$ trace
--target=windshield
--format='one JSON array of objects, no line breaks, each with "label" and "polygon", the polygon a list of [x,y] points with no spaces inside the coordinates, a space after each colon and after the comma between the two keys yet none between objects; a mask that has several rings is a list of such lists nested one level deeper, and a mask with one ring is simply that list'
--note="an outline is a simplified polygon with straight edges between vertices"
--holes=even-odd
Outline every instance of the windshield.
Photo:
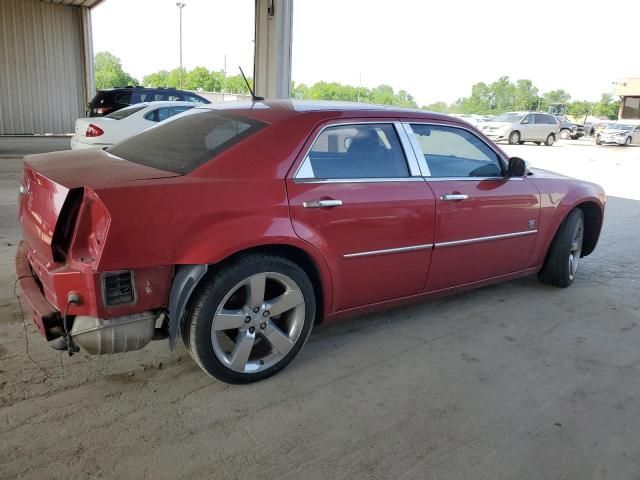
[{"label": "windshield", "polygon": [[231,115],[229,111],[223,112],[214,110],[194,108],[113,146],[107,152],[130,161],[159,169],[182,174],[186,174],[210,160],[215,156],[264,127],[264,123],[244,117]]},{"label": "windshield", "polygon": [[518,123],[524,116],[525,115],[521,113],[511,112],[506,112],[496,117],[494,121],[497,122]]},{"label": "windshield", "polygon": [[633,126],[632,125],[616,123],[607,127],[608,129],[617,130],[631,131],[633,128]]}]

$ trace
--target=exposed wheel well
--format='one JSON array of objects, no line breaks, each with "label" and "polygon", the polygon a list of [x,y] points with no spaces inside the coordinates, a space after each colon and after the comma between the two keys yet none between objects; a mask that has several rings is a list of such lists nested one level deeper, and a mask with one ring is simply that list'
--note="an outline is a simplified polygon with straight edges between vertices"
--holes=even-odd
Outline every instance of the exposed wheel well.
[{"label": "exposed wheel well", "polygon": [[584,229],[585,227],[582,252],[582,256],[586,256],[593,252],[597,243],[602,226],[603,214],[599,206],[593,202],[585,202],[576,206],[583,211],[584,219]]},{"label": "exposed wheel well", "polygon": [[236,253],[216,264],[210,266],[210,271],[216,271],[225,265],[241,257],[253,254],[267,254],[280,256],[288,259],[294,262],[302,268],[308,276],[313,286],[316,299],[316,315],[315,324],[320,323],[324,315],[323,307],[324,293],[323,286],[318,268],[313,260],[304,250],[290,245],[274,244],[270,244],[250,248]]}]

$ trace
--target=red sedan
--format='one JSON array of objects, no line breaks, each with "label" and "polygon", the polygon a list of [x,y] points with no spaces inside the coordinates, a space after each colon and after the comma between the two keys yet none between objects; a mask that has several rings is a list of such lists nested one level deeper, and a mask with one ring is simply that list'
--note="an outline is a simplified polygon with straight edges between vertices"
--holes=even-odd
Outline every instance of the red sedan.
[{"label": "red sedan", "polygon": [[599,186],[543,171],[529,171],[523,159],[511,158],[464,121],[435,113],[361,105],[278,101],[198,107],[104,151],[69,151],[26,157],[20,190],[19,215],[24,237],[16,258],[18,277],[28,309],[41,334],[56,348],[102,354],[140,349],[154,338],[168,338],[172,349],[180,336],[197,364],[209,374],[225,382],[248,382],[266,378],[286,366],[301,349],[315,323],[334,321],[342,316],[425,299],[534,274],[544,283],[564,288],[573,282],[580,259],[594,251],[603,221],[605,194]]}]

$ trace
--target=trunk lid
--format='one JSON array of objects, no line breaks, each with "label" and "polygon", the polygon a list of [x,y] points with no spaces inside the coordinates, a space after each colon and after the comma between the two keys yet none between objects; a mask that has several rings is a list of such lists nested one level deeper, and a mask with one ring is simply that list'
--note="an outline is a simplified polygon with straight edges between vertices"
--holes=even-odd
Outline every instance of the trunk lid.
[{"label": "trunk lid", "polygon": [[179,174],[129,162],[109,154],[102,150],[81,150],[79,151],[66,151],[27,156],[24,160],[24,172],[18,200],[18,213],[24,237],[29,247],[30,254],[37,256],[41,263],[48,266],[54,263],[51,246],[52,238],[64,204],[71,190],[86,187],[98,193],[102,189],[124,186],[132,182],[180,176]]}]

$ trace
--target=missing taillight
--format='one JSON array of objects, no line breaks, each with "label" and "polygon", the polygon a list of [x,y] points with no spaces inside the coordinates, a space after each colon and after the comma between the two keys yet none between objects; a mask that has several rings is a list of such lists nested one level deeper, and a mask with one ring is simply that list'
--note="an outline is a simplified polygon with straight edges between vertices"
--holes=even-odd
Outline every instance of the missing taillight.
[{"label": "missing taillight", "polygon": [[51,244],[53,260],[59,263],[65,263],[77,221],[78,213],[83,200],[84,188],[76,188],[69,191],[58,217],[52,238]]},{"label": "missing taillight", "polygon": [[133,282],[133,276],[131,271],[104,273],[102,277],[103,298],[105,306],[112,307],[127,304],[135,303],[135,290]]}]

